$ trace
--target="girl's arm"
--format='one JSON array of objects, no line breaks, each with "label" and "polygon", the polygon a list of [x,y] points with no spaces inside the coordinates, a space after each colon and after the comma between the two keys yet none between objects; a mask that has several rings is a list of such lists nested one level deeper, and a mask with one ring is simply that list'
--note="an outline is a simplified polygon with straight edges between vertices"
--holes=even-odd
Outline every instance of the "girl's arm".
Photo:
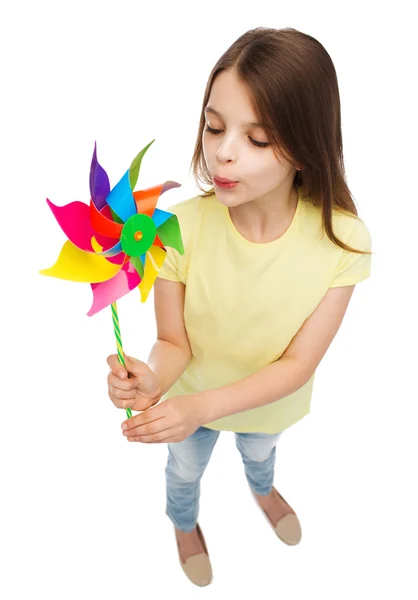
[{"label": "girl's arm", "polygon": [[192,354],[184,322],[184,307],[185,285],[181,282],[167,280],[157,277],[154,286],[154,302],[157,330],[157,340],[151,350],[147,363],[160,381],[160,396],[164,395],[181,376],[190,361]]},{"label": "girl's arm", "polygon": [[170,389],[179,378],[185,370],[191,358],[191,354],[186,347],[179,346],[172,342],[162,339],[157,339],[151,350],[147,363],[150,369],[154,372],[158,379],[160,384],[159,393],[160,398]]},{"label": "girl's arm", "polygon": [[278,400],[293,393],[305,384],[310,378],[302,364],[297,360],[283,355],[279,360],[263,368],[251,375],[232,384],[219,388],[202,392],[197,395],[202,422],[209,423],[226,416],[260,407]]}]

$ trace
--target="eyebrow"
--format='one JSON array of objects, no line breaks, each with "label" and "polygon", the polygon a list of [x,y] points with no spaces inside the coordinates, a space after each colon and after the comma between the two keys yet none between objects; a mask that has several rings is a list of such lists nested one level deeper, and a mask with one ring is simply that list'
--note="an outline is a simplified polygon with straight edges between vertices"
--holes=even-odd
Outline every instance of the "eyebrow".
[{"label": "eyebrow", "polygon": [[[253,126],[260,127],[265,129],[269,129],[269,126],[266,124],[255,122],[249,122],[242,125],[249,126]],[[218,111],[213,108],[209,106],[206,106],[204,110],[205,113],[212,113],[216,115],[221,118],[222,118],[222,116]]]}]

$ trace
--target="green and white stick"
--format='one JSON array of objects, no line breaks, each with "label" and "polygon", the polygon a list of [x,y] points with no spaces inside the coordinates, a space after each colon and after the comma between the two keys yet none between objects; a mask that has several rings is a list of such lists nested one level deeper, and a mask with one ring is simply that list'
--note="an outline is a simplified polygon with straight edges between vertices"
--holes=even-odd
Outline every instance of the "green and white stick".
[{"label": "green and white stick", "polygon": [[[113,322],[117,348],[118,358],[119,361],[126,369],[124,352],[123,350],[121,337],[116,302],[113,302],[111,305]],[[128,418],[132,418],[132,413],[131,408],[127,408],[126,411]]]}]

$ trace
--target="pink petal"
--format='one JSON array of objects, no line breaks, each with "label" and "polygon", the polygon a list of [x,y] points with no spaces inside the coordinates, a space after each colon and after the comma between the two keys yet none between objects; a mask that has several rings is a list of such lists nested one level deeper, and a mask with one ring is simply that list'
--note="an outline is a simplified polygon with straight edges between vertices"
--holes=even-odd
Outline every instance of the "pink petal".
[{"label": "pink petal", "polygon": [[87,315],[91,316],[108,306],[122,297],[138,286],[141,281],[140,276],[129,261],[114,277],[104,282],[91,284],[93,295],[93,303]]},{"label": "pink petal", "polygon": [[[63,206],[56,206],[47,198],[48,204],[62,230],[70,241],[78,248],[85,251],[93,252],[91,241],[92,237],[97,235],[90,223],[90,207],[82,202],[75,201]],[[100,236],[100,243],[103,247],[104,251],[110,249],[120,241]]]}]

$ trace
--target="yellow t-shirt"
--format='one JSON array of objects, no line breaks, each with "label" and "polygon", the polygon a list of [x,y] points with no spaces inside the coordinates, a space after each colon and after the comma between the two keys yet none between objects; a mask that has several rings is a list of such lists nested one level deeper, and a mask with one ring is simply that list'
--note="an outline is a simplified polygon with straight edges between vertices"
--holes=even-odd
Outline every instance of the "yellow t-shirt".
[{"label": "yellow t-shirt", "polygon": [[[233,224],[227,207],[217,200],[216,195],[204,198],[197,196],[172,206],[168,210],[178,216],[185,252],[183,256],[167,246],[167,255],[158,276],[173,281],[182,281],[186,286],[184,312],[184,320],[192,351],[192,358],[184,373],[163,397],[163,401],[173,396],[189,394],[225,386],[246,377],[280,358],[304,322],[316,308],[329,288],[354,284],[370,276],[371,256],[348,252],[331,242],[322,229],[320,210],[307,198],[299,194],[298,204],[291,225],[280,238],[268,243],[253,243],[243,237]],[[315,372],[310,380],[297,391],[270,404],[224,417],[204,425],[215,430],[275,433],[286,429],[309,413]],[[337,237],[352,247],[361,250],[371,250],[371,235],[362,220],[347,212],[333,209],[333,227]]]}]

